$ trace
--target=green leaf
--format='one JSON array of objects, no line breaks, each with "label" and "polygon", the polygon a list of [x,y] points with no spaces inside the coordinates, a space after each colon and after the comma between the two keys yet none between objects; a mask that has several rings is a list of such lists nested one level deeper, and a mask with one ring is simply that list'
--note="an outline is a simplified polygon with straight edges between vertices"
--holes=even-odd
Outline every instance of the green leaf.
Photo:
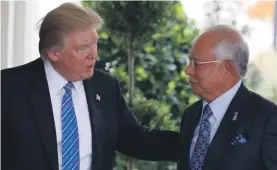
[{"label": "green leaf", "polygon": [[106,32],[102,32],[99,34],[100,38],[105,39],[105,40],[109,38],[109,34]]}]

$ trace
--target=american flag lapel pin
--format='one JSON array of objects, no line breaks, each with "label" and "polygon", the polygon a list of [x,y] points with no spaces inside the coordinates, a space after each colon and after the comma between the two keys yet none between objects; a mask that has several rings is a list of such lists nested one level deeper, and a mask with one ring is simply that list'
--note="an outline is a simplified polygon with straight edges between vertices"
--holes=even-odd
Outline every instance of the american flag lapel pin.
[{"label": "american flag lapel pin", "polygon": [[237,120],[238,112],[234,112],[234,116],[233,116],[232,120],[235,120],[233,121]]},{"label": "american flag lapel pin", "polygon": [[99,94],[96,94],[96,100],[99,101],[101,100],[101,98]]}]

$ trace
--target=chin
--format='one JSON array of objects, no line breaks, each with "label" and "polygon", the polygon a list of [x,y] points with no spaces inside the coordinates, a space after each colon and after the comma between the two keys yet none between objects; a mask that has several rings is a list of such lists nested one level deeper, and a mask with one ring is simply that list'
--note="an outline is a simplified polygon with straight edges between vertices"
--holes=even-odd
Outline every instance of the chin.
[{"label": "chin", "polygon": [[196,96],[202,95],[200,94],[204,91],[202,89],[198,87],[193,87],[192,85],[192,90],[193,94],[198,95]]},{"label": "chin", "polygon": [[93,69],[89,71],[88,71],[86,75],[86,79],[91,78],[94,74],[94,69]]},{"label": "chin", "polygon": [[80,74],[80,76],[83,80],[91,78],[94,74],[94,68],[86,68],[88,69],[84,70],[84,72]]}]

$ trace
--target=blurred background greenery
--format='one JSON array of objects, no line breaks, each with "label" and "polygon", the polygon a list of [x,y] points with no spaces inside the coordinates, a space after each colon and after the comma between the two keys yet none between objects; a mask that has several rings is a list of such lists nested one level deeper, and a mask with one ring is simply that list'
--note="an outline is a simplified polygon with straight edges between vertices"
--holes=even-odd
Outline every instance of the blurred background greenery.
[{"label": "blurred background greenery", "polygon": [[[92,8],[100,14],[104,19],[105,23],[103,29],[98,33],[100,37],[98,47],[98,51],[100,59],[97,63],[96,68],[109,72],[117,77],[120,81],[122,90],[129,105],[138,118],[139,122],[152,128],[168,129],[172,130],[179,131],[180,120],[184,110],[189,105],[196,101],[197,97],[193,95],[187,77],[184,72],[186,66],[185,59],[191,47],[192,41],[196,38],[200,31],[193,20],[188,17],[179,1],[83,1],[82,5]],[[277,74],[271,74],[277,71],[275,66],[277,59],[275,51],[262,54],[250,64],[248,77],[244,80],[249,88],[277,103]],[[154,162],[138,160],[120,153],[117,153],[114,170],[172,170],[176,169],[176,164],[169,162]],[[219,15],[221,8],[220,3],[213,3],[206,15],[211,25],[216,24],[215,18],[211,18],[213,12]],[[248,34],[250,28],[244,25],[241,31],[244,34]],[[236,21],[230,21],[231,24],[235,25]],[[274,59],[275,64],[271,63]]]}]

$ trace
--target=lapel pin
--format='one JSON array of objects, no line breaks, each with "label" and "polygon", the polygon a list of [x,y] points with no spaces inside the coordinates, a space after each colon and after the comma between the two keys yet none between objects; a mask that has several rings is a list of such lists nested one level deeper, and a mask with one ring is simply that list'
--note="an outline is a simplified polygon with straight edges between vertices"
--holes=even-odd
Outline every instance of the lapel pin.
[{"label": "lapel pin", "polygon": [[234,116],[233,116],[232,120],[235,120],[233,121],[237,120],[238,112],[234,112]]},{"label": "lapel pin", "polygon": [[96,100],[99,101],[102,99],[100,97],[97,93],[96,95]]}]

